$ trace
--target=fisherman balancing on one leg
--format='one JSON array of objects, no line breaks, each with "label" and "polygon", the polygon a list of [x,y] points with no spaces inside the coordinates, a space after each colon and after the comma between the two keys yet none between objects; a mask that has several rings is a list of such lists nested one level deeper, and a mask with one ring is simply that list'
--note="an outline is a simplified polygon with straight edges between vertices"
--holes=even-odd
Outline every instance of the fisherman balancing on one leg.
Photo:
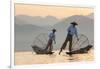
[{"label": "fisherman balancing on one leg", "polygon": [[53,29],[51,33],[49,35],[49,39],[47,45],[45,49],[47,52],[49,49],[49,52],[52,52],[53,46],[53,40],[56,45],[55,37],[57,37],[55,35],[56,29]]},{"label": "fisherman balancing on one leg", "polygon": [[[67,36],[62,46],[59,53],[59,56],[63,49],[65,49],[66,46],[69,41],[69,51],[71,53],[72,50],[72,40],[73,40],[73,36],[76,35],[77,38],[77,40],[80,40],[78,39],[78,35],[77,35],[77,28],[76,28],[76,25],[79,25],[76,22],[72,22],[68,29],[67,29],[68,33]],[[71,55],[71,54],[70,55]]]}]

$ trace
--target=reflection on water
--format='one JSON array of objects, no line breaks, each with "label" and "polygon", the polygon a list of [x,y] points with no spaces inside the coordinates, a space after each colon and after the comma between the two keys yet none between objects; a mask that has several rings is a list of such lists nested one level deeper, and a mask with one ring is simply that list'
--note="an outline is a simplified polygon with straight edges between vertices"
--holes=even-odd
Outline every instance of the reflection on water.
[{"label": "reflection on water", "polygon": [[93,61],[94,60],[94,56],[93,52],[94,54],[93,50],[91,50],[87,53],[83,54],[75,54],[71,56],[65,54],[65,52],[62,52],[60,56],[58,53],[58,51],[54,51],[56,52],[52,55],[44,55],[46,54],[42,55],[38,55],[34,53],[32,55],[32,52],[15,52],[15,65],[21,65],[34,64],[45,64],[56,63],[60,63],[73,62],[86,61]]},{"label": "reflection on water", "polygon": [[79,61],[79,58],[75,55],[71,56],[70,55],[68,59],[69,61],[70,62]]}]

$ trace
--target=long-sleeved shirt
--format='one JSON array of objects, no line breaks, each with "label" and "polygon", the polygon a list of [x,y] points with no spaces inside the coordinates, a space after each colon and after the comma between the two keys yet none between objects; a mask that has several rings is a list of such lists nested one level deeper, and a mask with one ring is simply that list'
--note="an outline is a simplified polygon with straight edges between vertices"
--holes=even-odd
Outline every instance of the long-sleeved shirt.
[{"label": "long-sleeved shirt", "polygon": [[55,33],[51,32],[49,35],[49,39],[56,41],[55,40],[55,36],[56,38]]},{"label": "long-sleeved shirt", "polygon": [[67,30],[69,32],[67,33],[73,36],[73,35],[77,35],[76,36],[78,39],[77,28],[72,25],[70,25]]}]

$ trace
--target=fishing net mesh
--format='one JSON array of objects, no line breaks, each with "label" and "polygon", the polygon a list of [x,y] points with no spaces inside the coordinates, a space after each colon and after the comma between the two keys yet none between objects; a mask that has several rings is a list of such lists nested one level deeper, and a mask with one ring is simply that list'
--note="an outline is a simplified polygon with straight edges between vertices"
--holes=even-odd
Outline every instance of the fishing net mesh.
[{"label": "fishing net mesh", "polygon": [[[75,36],[73,37],[72,46],[72,51],[79,50],[80,48],[84,48],[85,47],[89,44],[89,40],[88,39],[85,35],[82,34],[78,35],[79,39],[79,42]],[[49,38],[48,37],[48,33],[42,33],[38,35],[37,36],[34,41],[33,44],[34,45],[36,45],[41,48],[44,49],[46,46]],[[59,38],[59,40],[60,40],[60,39]]]},{"label": "fishing net mesh", "polygon": [[42,33],[38,35],[37,36],[34,41],[33,44],[34,45],[35,45],[43,49],[46,47],[49,37],[48,39],[48,33]]},{"label": "fishing net mesh", "polygon": [[87,37],[85,35],[81,34],[79,35],[78,36],[79,40],[77,40],[77,39],[74,35],[73,39],[72,44],[72,51],[79,50],[81,48],[83,48],[89,45],[89,41]]}]

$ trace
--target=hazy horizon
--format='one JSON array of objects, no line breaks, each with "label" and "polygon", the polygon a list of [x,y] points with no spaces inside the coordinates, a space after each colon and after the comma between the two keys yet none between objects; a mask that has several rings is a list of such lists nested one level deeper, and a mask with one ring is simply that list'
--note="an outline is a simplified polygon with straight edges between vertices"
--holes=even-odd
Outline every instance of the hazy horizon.
[{"label": "hazy horizon", "polygon": [[[52,20],[53,18],[54,22],[46,23],[45,21],[42,25],[45,26],[49,26],[47,27],[52,26],[58,23],[64,19],[66,19],[70,17],[77,16],[83,16],[87,17],[91,19],[93,18],[94,13],[91,13],[87,15],[74,15],[67,17],[61,18],[63,19],[58,19],[57,17],[53,16],[44,16],[46,17],[39,16],[35,16],[23,15],[16,15],[15,18],[18,17],[19,20],[21,17],[22,21],[24,19],[25,21],[24,16],[26,18],[30,18],[31,16],[32,19],[37,18],[36,21],[37,19],[46,20],[47,19]],[[41,24],[40,25],[36,23],[32,24],[31,25],[41,26]],[[23,24],[19,24],[17,25],[21,25]],[[22,20],[22,18],[23,18],[23,19]],[[34,22],[34,21],[33,20],[33,22]],[[17,23],[16,22],[16,24],[17,24]]]},{"label": "hazy horizon", "polygon": [[86,16],[92,13],[93,13],[93,8],[87,8],[73,7],[69,7],[65,6],[67,7],[63,6],[58,6],[60,7],[56,6],[51,6],[37,5],[21,4],[15,4],[15,16],[20,15],[36,16],[40,16],[44,18],[47,16],[53,16],[57,18],[57,19],[61,19],[67,17],[75,15],[82,15]]}]

